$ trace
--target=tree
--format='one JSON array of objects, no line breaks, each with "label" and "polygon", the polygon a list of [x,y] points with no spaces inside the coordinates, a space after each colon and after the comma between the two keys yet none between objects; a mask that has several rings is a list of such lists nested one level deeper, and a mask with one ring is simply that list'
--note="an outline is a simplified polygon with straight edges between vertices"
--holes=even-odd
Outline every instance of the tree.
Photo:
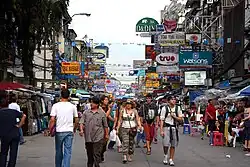
[{"label": "tree", "polygon": [[34,51],[36,50],[40,52],[41,45],[46,44],[52,46],[53,37],[52,39],[53,32],[59,32],[61,28],[62,23],[62,19],[66,16],[69,0],[8,0],[4,0],[0,8],[0,37],[4,40],[0,40],[0,51],[1,57],[8,57],[11,53],[12,57],[19,56],[17,57],[21,58],[23,68],[24,76],[31,80],[34,78],[33,73],[33,65]]}]

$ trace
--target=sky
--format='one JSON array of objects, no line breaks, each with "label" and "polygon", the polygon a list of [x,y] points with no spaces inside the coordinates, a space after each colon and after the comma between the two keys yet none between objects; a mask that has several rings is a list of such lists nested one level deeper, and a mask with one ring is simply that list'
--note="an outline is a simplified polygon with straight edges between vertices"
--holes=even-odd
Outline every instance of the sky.
[{"label": "sky", "polygon": [[[123,64],[132,65],[133,60],[139,60],[144,59],[145,46],[140,46],[136,43],[142,43],[150,44],[150,38],[143,38],[136,35],[135,28],[136,23],[141,19],[145,17],[150,17],[155,19],[160,23],[160,10],[164,9],[165,5],[169,4],[171,2],[168,0],[158,0],[154,1],[150,0],[70,0],[69,11],[70,15],[78,13],[91,13],[91,17],[81,16],[74,16],[70,26],[70,28],[73,28],[77,34],[77,39],[82,39],[86,34],[89,39],[93,39],[95,43],[106,43],[104,44],[112,43],[109,47],[110,52],[110,56],[106,63],[115,64]],[[117,77],[121,82],[125,83],[129,82],[134,81],[134,77]],[[109,67],[107,72],[119,72],[119,69],[115,69]],[[122,45],[124,43],[135,43],[135,44]]]}]

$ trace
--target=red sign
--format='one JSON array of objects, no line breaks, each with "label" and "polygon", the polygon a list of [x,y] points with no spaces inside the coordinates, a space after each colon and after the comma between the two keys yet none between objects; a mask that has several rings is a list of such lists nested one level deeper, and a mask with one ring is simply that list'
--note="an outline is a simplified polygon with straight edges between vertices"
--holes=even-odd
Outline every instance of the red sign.
[{"label": "red sign", "polygon": [[165,28],[166,32],[170,32],[174,31],[177,27],[177,21],[175,20],[164,20],[164,23],[163,24]]}]

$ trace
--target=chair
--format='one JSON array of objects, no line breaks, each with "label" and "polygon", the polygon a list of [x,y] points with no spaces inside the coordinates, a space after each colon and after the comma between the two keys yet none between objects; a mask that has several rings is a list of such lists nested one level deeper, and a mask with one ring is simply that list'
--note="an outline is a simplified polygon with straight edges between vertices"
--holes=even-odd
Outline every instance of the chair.
[{"label": "chair", "polygon": [[184,124],[183,127],[183,134],[190,134],[191,132],[191,128],[190,124]]},{"label": "chair", "polygon": [[223,133],[216,132],[212,132],[214,133],[213,136],[213,145],[216,146],[224,146],[224,139],[223,141],[224,136]]},{"label": "chair", "polygon": [[199,131],[197,126],[192,126],[191,129],[191,134],[189,135],[194,136],[200,135]]}]

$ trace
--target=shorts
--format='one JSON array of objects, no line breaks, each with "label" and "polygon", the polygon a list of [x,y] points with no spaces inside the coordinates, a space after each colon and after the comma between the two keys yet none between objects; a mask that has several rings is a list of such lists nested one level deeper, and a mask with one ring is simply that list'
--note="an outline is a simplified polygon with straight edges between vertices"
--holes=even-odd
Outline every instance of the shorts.
[{"label": "shorts", "polygon": [[153,124],[149,124],[145,123],[144,125],[144,129],[145,135],[147,141],[151,141],[152,142],[155,135],[155,125]]},{"label": "shorts", "polygon": [[172,128],[172,132],[173,138],[174,139],[170,140],[170,127],[165,127],[164,128],[164,133],[165,135],[162,140],[163,144],[163,146],[168,147],[176,147],[178,144],[176,133],[176,129],[175,127],[171,127]]}]

